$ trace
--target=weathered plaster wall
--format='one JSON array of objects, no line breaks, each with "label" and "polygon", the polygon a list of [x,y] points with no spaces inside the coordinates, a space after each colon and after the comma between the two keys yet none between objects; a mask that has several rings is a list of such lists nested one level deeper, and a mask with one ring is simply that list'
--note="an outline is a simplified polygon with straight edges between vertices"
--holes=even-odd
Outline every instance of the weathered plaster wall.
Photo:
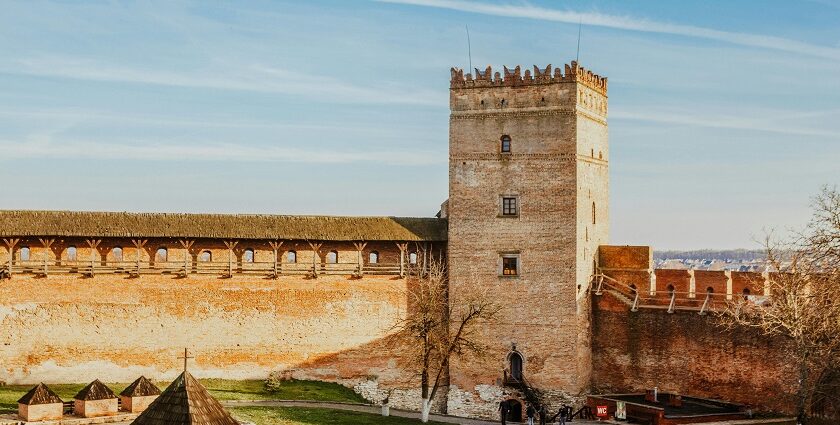
[{"label": "weathered plaster wall", "polygon": [[199,377],[266,378],[270,371],[290,370],[301,376],[329,380],[348,380],[374,377],[384,385],[401,380],[402,369],[395,354],[386,343],[396,318],[406,311],[406,280],[388,277],[366,277],[358,279],[330,276],[310,280],[302,277],[282,277],[278,280],[238,276],[229,280],[204,275],[181,279],[165,275],[147,275],[134,279],[117,276],[98,276],[94,278],[56,275],[41,279],[20,275],[0,283],[0,379],[12,383],[61,382],[87,382],[95,378],[113,382],[129,382],[141,374],[154,379],[172,379],[180,372],[183,363],[178,358],[187,346],[196,357],[190,370]]}]

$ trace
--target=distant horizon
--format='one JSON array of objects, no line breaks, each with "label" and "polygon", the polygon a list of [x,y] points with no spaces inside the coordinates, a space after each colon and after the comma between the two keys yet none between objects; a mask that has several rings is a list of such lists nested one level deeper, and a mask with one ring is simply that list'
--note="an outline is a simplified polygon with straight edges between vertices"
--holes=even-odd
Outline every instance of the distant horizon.
[{"label": "distant horizon", "polygon": [[353,1],[326,0],[309,2],[163,2],[115,4],[88,2],[23,2],[6,4],[0,25],[0,209],[367,216],[433,216],[448,195],[448,89],[450,67],[507,67],[562,66],[576,57],[580,29],[580,64],[609,79],[610,207],[611,244],[652,246],[656,250],[751,249],[766,229],[800,228],[810,219],[810,199],[824,185],[840,185],[840,26],[840,5],[815,0],[793,4],[777,0],[717,4],[663,1],[634,4],[619,1],[407,0]]}]

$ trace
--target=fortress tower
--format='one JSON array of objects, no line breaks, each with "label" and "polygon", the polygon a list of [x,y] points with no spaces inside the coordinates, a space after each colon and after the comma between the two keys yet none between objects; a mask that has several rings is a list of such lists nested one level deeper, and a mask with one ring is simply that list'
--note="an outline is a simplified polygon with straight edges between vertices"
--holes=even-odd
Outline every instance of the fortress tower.
[{"label": "fortress tower", "polygon": [[493,73],[490,67],[471,75],[453,68],[450,92],[449,197],[446,213],[449,219],[449,259],[451,298],[454,304],[479,290],[504,306],[497,324],[483,328],[478,338],[491,347],[485,361],[464,359],[450,366],[449,412],[454,414],[488,416],[494,413],[499,394],[522,380],[554,399],[588,390],[591,371],[589,283],[595,265],[598,246],[609,241],[607,80],[572,63],[563,69],[539,68],[521,74],[520,67]]}]

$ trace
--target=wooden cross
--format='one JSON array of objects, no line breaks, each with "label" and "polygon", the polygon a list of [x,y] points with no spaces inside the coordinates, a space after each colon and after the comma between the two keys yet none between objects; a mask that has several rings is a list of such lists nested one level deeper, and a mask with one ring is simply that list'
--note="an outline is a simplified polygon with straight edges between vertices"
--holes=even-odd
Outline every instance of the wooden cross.
[{"label": "wooden cross", "polygon": [[194,358],[193,356],[189,356],[188,350],[189,349],[185,348],[183,357],[178,357],[184,360],[184,370],[186,373],[188,364],[188,359],[190,359]]}]

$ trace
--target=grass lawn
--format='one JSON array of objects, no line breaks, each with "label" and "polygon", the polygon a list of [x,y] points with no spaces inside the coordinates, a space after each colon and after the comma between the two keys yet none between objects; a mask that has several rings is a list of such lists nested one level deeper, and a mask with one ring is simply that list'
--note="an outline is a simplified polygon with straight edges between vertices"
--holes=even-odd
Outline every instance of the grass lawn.
[{"label": "grass lawn", "polygon": [[[241,381],[218,379],[201,379],[202,384],[208,389],[213,396],[220,400],[264,399],[287,400],[309,400],[365,403],[364,399],[350,389],[338,384],[314,381],[291,380],[281,382],[279,388],[273,391],[266,391],[263,380],[245,380]],[[17,400],[25,394],[33,385],[8,385],[0,388],[0,413],[10,413],[17,412]],[[49,387],[54,391],[65,401],[71,401],[73,396],[87,384],[50,384]],[[107,384],[118,395],[129,383]],[[170,382],[155,382],[163,390]]]},{"label": "grass lawn", "polygon": [[[375,414],[334,410],[321,408],[314,408],[284,407],[279,408],[271,407],[237,407],[230,409],[231,413],[240,420],[248,420],[260,425],[297,425],[320,424],[331,424],[340,425],[347,424],[366,425],[370,424],[383,425],[409,425],[422,423],[419,420],[395,417],[385,417]],[[443,424],[431,421],[427,424]]]}]

